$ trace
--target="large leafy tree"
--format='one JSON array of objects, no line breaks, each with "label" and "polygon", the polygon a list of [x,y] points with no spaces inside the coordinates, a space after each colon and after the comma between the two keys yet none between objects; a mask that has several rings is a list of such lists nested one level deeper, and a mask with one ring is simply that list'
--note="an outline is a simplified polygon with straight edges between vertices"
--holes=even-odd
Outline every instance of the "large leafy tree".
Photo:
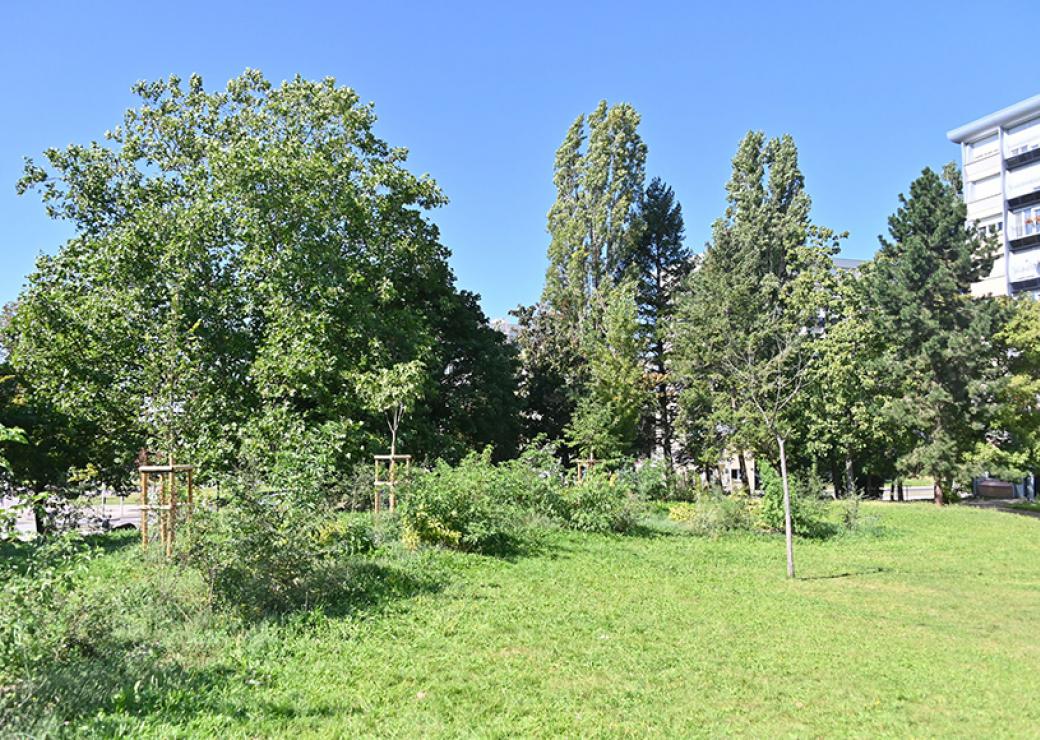
[{"label": "large leafy tree", "polygon": [[990,436],[979,443],[976,453],[977,462],[989,472],[1013,479],[1036,473],[1040,466],[1040,302],[1027,298],[1014,300],[1006,307],[1008,316],[996,337],[1007,364],[1008,375],[1000,390],[998,413],[994,429]]},{"label": "large leafy tree", "polygon": [[[231,469],[241,459],[262,467],[288,445],[324,451],[326,458],[347,461],[374,443],[378,421],[367,413],[356,392],[356,376],[418,355],[419,348],[438,347],[427,363],[433,395],[451,392],[478,395],[487,375],[457,372],[476,351],[498,346],[473,300],[455,290],[445,248],[425,212],[446,200],[434,182],[405,169],[406,152],[374,136],[375,113],[350,88],[298,78],[277,86],[250,70],[221,90],[207,91],[198,77],[138,84],[135,90],[142,99],[106,137],[107,142],[47,151],[44,166],[29,161],[20,190],[39,189],[51,216],[71,221],[76,235],[52,257],[42,258],[13,316],[8,333],[12,364],[62,412],[91,423],[114,445],[107,463],[127,465],[141,445],[200,463],[206,471]],[[430,408],[416,426],[442,430],[452,419],[433,419]],[[506,371],[494,379],[508,382],[508,357],[499,349]],[[446,313],[467,325],[462,330],[443,320]],[[484,403],[475,413],[499,413]]]},{"label": "large leafy tree", "polygon": [[636,282],[640,337],[648,365],[653,377],[655,407],[647,419],[649,450],[660,449],[668,468],[672,469],[677,388],[672,376],[671,345],[668,337],[669,323],[675,312],[675,296],[692,267],[692,255],[684,243],[684,226],[681,205],[676,201],[673,190],[655,177],[646,189],[639,207],[640,230],[631,251],[622,261],[622,269]]},{"label": "large leafy tree", "polygon": [[898,433],[881,412],[882,401],[893,392],[893,377],[878,360],[884,349],[884,337],[870,317],[869,300],[865,292],[871,281],[865,277],[874,267],[868,263],[853,271],[835,273],[833,277],[833,290],[829,296],[824,320],[821,324],[822,335],[814,346],[815,357],[806,393],[798,405],[801,418],[797,426],[798,442],[812,464],[830,474],[836,496],[842,492],[855,493],[860,475],[865,473],[885,477],[893,475],[892,456],[899,444]]},{"label": "large leafy tree", "polygon": [[900,208],[889,218],[889,238],[881,238],[882,247],[869,274],[872,319],[885,339],[881,360],[898,385],[881,410],[890,421],[902,429],[906,444],[897,452],[896,466],[901,474],[927,474],[935,479],[935,502],[940,505],[951,493],[952,483],[967,472],[964,467],[977,444],[987,436],[999,407],[999,393],[1004,382],[1003,361],[995,337],[1001,325],[1000,304],[989,298],[972,298],[969,287],[991,270],[994,247],[967,224],[959,173],[951,164],[940,174],[926,168],[910,187],[909,196],[900,196]]}]

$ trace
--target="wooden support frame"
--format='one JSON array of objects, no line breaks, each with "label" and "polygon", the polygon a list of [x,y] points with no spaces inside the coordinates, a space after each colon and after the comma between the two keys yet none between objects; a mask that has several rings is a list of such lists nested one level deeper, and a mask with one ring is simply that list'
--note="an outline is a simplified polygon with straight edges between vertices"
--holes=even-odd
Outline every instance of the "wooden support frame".
[{"label": "wooden support frame", "polygon": [[[178,475],[183,475],[186,479],[185,493],[186,515],[190,521],[194,503],[194,466],[188,465],[168,464],[170,465],[143,465],[138,468],[140,477],[141,495],[140,526],[142,547],[146,548],[149,542],[149,512],[157,511],[157,521],[162,548],[166,557],[172,556],[180,497],[177,486]],[[152,503],[149,494],[152,482],[157,483],[157,503]]]},{"label": "wooden support frame", "polygon": [[583,482],[588,476],[594,466],[601,462],[590,455],[587,459],[580,459],[576,461],[576,481],[579,483]]},{"label": "wooden support frame", "polygon": [[[391,512],[395,510],[396,506],[397,464],[402,462],[406,470],[410,467],[412,456],[400,454],[384,454],[382,455],[374,455],[374,494],[373,509],[375,513],[380,513],[382,506],[383,490],[387,489],[389,496],[388,507]],[[385,472],[387,477],[381,478],[381,472]]]}]

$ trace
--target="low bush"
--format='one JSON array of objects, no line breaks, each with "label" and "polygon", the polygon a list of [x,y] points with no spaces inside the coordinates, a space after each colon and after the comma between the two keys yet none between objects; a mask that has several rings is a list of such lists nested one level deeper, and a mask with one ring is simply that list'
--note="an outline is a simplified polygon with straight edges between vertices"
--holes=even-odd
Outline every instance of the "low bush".
[{"label": "low bush", "polygon": [[693,521],[696,515],[697,508],[693,503],[684,501],[675,503],[668,505],[668,519],[680,523],[689,523]]},{"label": "low bush", "polygon": [[[814,480],[789,476],[789,484],[791,504],[792,530],[797,534],[808,537],[823,537],[833,533],[834,528],[826,519],[826,508],[820,497],[820,488]],[[763,526],[771,531],[785,531],[785,521],[782,478],[773,467],[763,460],[758,465],[763,487],[763,495],[759,517]]]},{"label": "low bush", "polygon": [[552,520],[564,518],[566,512],[561,493],[565,484],[565,472],[556,454],[556,447],[550,443],[527,448],[518,458],[496,465],[496,486],[502,499],[524,511],[528,517]]},{"label": "low bush", "polygon": [[621,484],[630,488],[641,501],[658,501],[675,500],[676,491],[674,478],[670,478],[665,463],[660,460],[648,460],[639,465],[631,464],[621,468],[618,477]]},{"label": "low bush", "polygon": [[76,533],[25,544],[21,556],[13,562],[5,562],[0,573],[0,686],[11,685],[32,675],[40,665],[67,659],[82,649],[90,649],[90,635],[83,633],[84,620],[79,617],[81,611],[76,603],[73,584],[92,556],[92,552]]},{"label": "low bush", "polygon": [[739,492],[728,494],[719,487],[707,487],[698,489],[696,501],[692,506],[692,512],[688,520],[689,527],[694,532],[703,536],[716,537],[727,532],[748,531],[753,528],[754,518],[751,499],[745,492]]},{"label": "low bush", "polygon": [[440,545],[467,551],[499,552],[511,549],[516,545],[522,526],[521,511],[508,497],[520,495],[515,491],[504,493],[500,490],[503,480],[502,472],[490,462],[490,448],[479,454],[471,452],[455,467],[439,461],[431,470],[415,470],[400,486],[400,516],[403,542],[412,547],[422,544]]},{"label": "low bush", "polygon": [[626,486],[614,475],[594,470],[581,481],[563,490],[566,525],[576,530],[590,532],[625,532],[631,530],[637,522],[642,510],[641,502],[636,491]]},{"label": "low bush", "polygon": [[335,572],[337,558],[372,547],[372,535],[356,520],[335,518],[329,510],[288,497],[240,490],[225,507],[215,511],[199,510],[185,530],[183,546],[178,549],[182,563],[200,571],[209,587],[211,598],[220,604],[247,614],[275,613],[313,606],[333,597],[336,591]]}]

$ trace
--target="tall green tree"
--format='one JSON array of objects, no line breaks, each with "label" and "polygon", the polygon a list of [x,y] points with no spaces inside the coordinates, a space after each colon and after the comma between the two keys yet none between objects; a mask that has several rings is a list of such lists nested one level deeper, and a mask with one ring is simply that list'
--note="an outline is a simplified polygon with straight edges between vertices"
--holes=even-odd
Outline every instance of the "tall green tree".
[{"label": "tall green tree", "polygon": [[643,343],[646,360],[653,377],[655,406],[647,417],[650,432],[647,453],[656,448],[661,450],[668,469],[672,470],[677,388],[672,376],[671,345],[668,335],[669,323],[674,315],[676,294],[693,267],[692,255],[684,243],[684,226],[681,205],[676,201],[673,190],[655,177],[646,189],[639,207],[639,233],[632,250],[621,263],[622,270],[636,281],[640,337]]},{"label": "tall green tree", "polygon": [[1000,355],[1006,359],[1007,377],[1000,390],[998,411],[993,432],[978,445],[976,456],[978,462],[987,472],[1013,480],[1035,473],[1040,467],[1040,303],[1027,297],[1013,300],[1006,306],[1008,317],[996,337],[1000,347]]},{"label": "tall green tree", "polygon": [[927,168],[910,186],[909,196],[899,195],[900,206],[889,220],[889,238],[881,238],[881,248],[870,276],[871,315],[886,344],[880,359],[899,385],[886,401],[882,412],[904,431],[905,447],[898,451],[896,465],[902,475],[923,474],[933,477],[935,503],[940,506],[950,495],[953,482],[971,472],[964,468],[977,444],[986,437],[999,407],[999,392],[1005,381],[1002,358],[995,337],[1001,326],[1001,306],[990,298],[972,298],[969,287],[991,270],[995,247],[967,223],[958,169],[949,164],[941,175]]},{"label": "tall green tree", "polygon": [[556,155],[554,174],[556,199],[548,214],[549,262],[540,310],[550,314],[554,333],[555,354],[568,375],[582,368],[580,347],[591,299],[605,278],[616,278],[634,246],[637,234],[638,212],[645,174],[646,147],[638,133],[640,117],[633,107],[624,103],[611,106],[603,100],[588,117],[581,115],[573,123]]},{"label": "tall green tree", "polygon": [[[140,101],[100,143],[47,150],[44,164],[29,162],[19,190],[39,190],[50,215],[71,222],[76,234],[54,256],[41,259],[10,321],[6,337],[14,367],[62,413],[88,424],[113,443],[104,469],[127,469],[141,445],[191,460],[209,472],[264,465],[274,459],[327,459],[346,466],[377,444],[382,421],[367,412],[356,391],[355,378],[434,347],[426,364],[430,392],[409,426],[431,446],[415,453],[440,454],[438,431],[452,439],[482,431],[471,426],[456,435],[461,419],[444,414],[438,404],[450,395],[473,399],[471,414],[510,414],[490,404],[502,397],[479,386],[491,380],[509,385],[512,365],[501,338],[489,328],[473,297],[457,291],[438,230],[425,214],[446,200],[434,181],[408,172],[405,153],[374,136],[374,109],[333,80],[294,79],[276,86],[252,69],[216,91],[206,90],[198,77],[137,84]],[[501,371],[492,375],[471,371],[485,350]]]},{"label": "tall green tree", "polygon": [[583,341],[583,355],[588,359],[589,379],[585,391],[578,400],[575,414],[567,431],[568,440],[581,454],[607,459],[614,459],[631,454],[634,450],[641,415],[648,401],[648,388],[641,343],[638,336],[637,291],[635,282],[629,279],[617,285],[609,278],[602,282],[594,295]]},{"label": "tall green tree", "polygon": [[[701,440],[705,448],[698,456],[704,461],[736,453],[743,468],[745,449],[775,456],[775,434],[764,434],[757,410],[746,403],[746,394],[732,368],[748,366],[749,342],[765,327],[772,327],[762,341],[752,341],[751,347],[762,354],[751,359],[768,364],[772,356],[789,343],[787,334],[817,323],[822,306],[806,304],[804,285],[807,276],[823,285],[829,283],[830,255],[836,251],[833,233],[813,226],[810,219],[811,200],[805,190],[794,140],[786,135],[772,140],[753,130],[740,141],[726,189],[728,205],[724,215],[713,224],[712,239],[679,300],[673,335],[677,372],[686,389],[682,397],[684,424],[698,427],[692,436]],[[744,480],[752,483],[744,470]]]},{"label": "tall green tree", "polygon": [[691,275],[673,328],[678,361],[702,404],[706,398],[709,411],[705,424],[720,438],[714,453],[754,451],[758,457],[778,458],[783,488],[788,577],[795,575],[787,444],[796,431],[799,403],[812,376],[812,367],[834,289],[832,260],[840,236],[810,223],[810,202],[797,161],[797,149],[789,135],[767,141],[759,131],[745,136],[733,161],[733,173],[727,187],[729,206],[724,216],[713,225],[713,237],[699,269]]}]

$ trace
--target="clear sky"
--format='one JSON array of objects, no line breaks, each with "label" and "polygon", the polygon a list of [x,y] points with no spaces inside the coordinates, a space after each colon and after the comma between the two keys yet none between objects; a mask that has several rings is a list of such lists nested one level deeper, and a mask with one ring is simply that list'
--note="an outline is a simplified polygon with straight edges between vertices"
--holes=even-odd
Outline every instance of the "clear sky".
[{"label": "clear sky", "polygon": [[0,11],[0,303],[16,297],[39,252],[53,252],[68,235],[67,227],[49,222],[36,195],[16,196],[14,186],[25,158],[46,148],[97,139],[135,102],[128,89],[135,80],[200,72],[208,86],[220,86],[247,67],[259,68],[271,79],[332,76],[377,105],[378,133],[392,144],[409,147],[412,170],[433,174],[452,202],[435,213],[461,287],[479,292],[491,318],[538,297],[544,273],[553,155],[572,119],[601,100],[631,102],[643,115],[642,134],[649,147],[648,176],[659,175],[673,186],[684,208],[689,244],[699,252],[722,208],[731,157],[740,138],[750,128],[796,137],[817,223],[849,232],[845,256],[871,257],[898,195],[925,165],[936,167],[960,155],[944,136],[948,129],[1037,93],[1035,45],[1026,4],[901,2],[837,3],[716,2],[712,3],[423,2],[227,3],[210,2],[3,2]]}]

